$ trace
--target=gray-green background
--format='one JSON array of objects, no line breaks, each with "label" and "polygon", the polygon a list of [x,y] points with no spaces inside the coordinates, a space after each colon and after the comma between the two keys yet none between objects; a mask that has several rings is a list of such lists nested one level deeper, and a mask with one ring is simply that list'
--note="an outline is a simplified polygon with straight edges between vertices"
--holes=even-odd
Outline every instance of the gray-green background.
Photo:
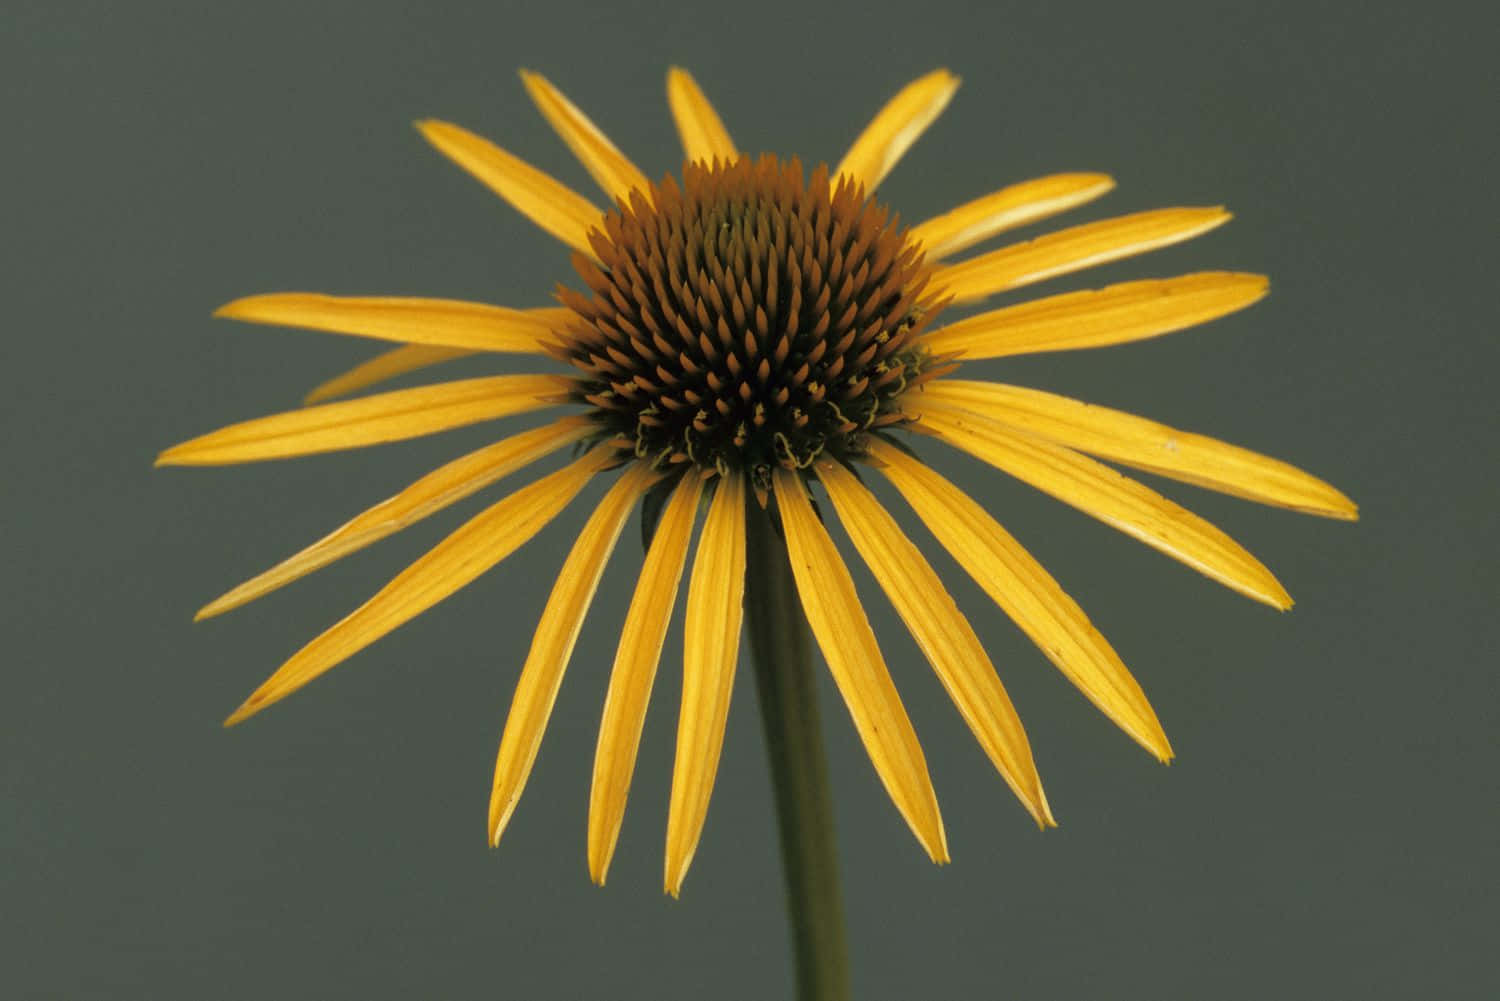
[{"label": "gray-green background", "polygon": [[446,459],[524,421],[349,454],[220,470],[151,470],[158,449],[218,425],[292,406],[308,385],[374,352],[362,342],[211,321],[212,307],[242,293],[282,289],[450,296],[537,306],[568,272],[563,249],[423,145],[410,121],[436,115],[473,127],[594,196],[587,179],[523,96],[515,68],[543,70],[653,175],[678,165],[662,80],[671,62],[693,69],[743,147],[835,159],[877,106],[910,77],[945,64],[965,78],[957,100],[884,185],[882,197],[915,220],[1017,179],[1069,168],[1112,171],[1120,189],[1067,222],[1171,204],[1229,204],[1237,221],[1192,243],[1043,287],[1042,293],[1213,267],[1269,272],[1274,293],[1248,313],[1146,344],[983,365],[984,372],[1154,416],[1282,456],[1330,478],[1363,505],[1356,527],[1270,510],[1181,486],[1167,488],[1261,554],[1299,601],[1278,616],[994,472],[929,445],[924,453],[994,510],[1092,613],[1152,695],[1180,757],[1159,768],[1088,706],[935,547],[928,546],[1020,704],[1062,828],[1040,835],[992,771],[866,574],[856,574],[929,759],[952,841],[953,866],[929,865],[882,793],[830,686],[824,692],[857,993],[862,998],[1494,998],[1496,661],[1495,23],[1477,4],[800,4],[10,3],[0,23],[3,492],[0,748],[0,995],[21,998],[763,998],[785,996],[790,976],[771,805],[750,674],[741,673],[707,833],[680,903],[659,892],[681,637],[671,632],[611,883],[593,888],[583,866],[588,773],[607,671],[640,551],[622,544],[580,642],[528,792],[499,851],[487,850],[482,831],[494,746],[531,628],[586,502],[482,581],[248,725],[224,733],[218,721],[282,659],[475,510],[479,499],[227,618],[192,626],[195,607]]}]

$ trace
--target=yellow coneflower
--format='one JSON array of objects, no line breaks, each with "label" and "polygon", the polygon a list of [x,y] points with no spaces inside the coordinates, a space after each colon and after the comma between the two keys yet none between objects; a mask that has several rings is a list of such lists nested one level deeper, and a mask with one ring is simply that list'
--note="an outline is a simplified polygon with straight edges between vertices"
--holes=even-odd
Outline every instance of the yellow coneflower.
[{"label": "yellow coneflower", "polygon": [[[651,496],[656,519],[605,697],[589,804],[588,863],[602,883],[618,836],[650,692],[701,507],[706,509],[688,582],[680,718],[667,833],[665,887],[677,894],[701,833],[721,749],[742,624],[748,542],[768,517],[785,545],[801,606],[880,780],[931,858],[947,860],[946,837],[922,750],[887,670],[853,582],[810,497],[820,489],[994,765],[1039,825],[1054,823],[1019,718],[978,638],[923,555],[863,483],[862,475],[885,476],[955,559],[1081,691],[1138,743],[1164,762],[1173,752],[1152,708],[1119,657],[1064,590],[990,514],[914,455],[909,431],[961,449],[1259,601],[1284,610],[1292,599],[1262,563],[1215,527],[1099,459],[1302,512],[1352,520],[1356,505],[1330,485],[1272,458],[1127,414],[1012,385],[953,378],[961,361],[1123,344],[1196,325],[1251,305],[1268,290],[1262,276],[1214,271],[1136,281],[997,308],[949,322],[951,311],[1033,283],[1188,239],[1229,220],[1223,208],[1172,208],[1103,219],[958,260],[960,254],[1002,232],[1084,204],[1114,187],[1105,174],[1063,173],[1012,185],[906,229],[871,193],[951,98],[959,81],[941,69],[910,84],[880,110],[836,167],[805,170],[796,159],[743,155],[690,75],[672,69],[666,89],[686,155],[680,175],[650,181],[582,112],[540,75],[522,73],[528,93],[614,205],[606,211],[510,153],[451,123],[424,120],[418,128],[435,147],[571,249],[580,287],[559,287],[556,307],[522,310],[443,299],[339,297],[304,293],[263,294],[226,304],[218,316],[374,338],[402,345],[313,391],[307,408],[234,425],[166,450],[159,464],[212,465],[285,457],[405,439],[523,412],[570,405],[576,412],[453,460],[202,609],[200,618],[228,611],[395,532],[565,447],[578,457],[483,510],[284,664],[227,721],[234,724],[278,701],[484,573],[536,534],[600,473],[614,478],[565,559],[534,635],[502,735],[489,812],[489,839],[497,842],[519,800],[600,574],[637,502]],[[528,354],[567,363],[566,374],[492,375],[327,402],[405,373],[476,352]]]}]

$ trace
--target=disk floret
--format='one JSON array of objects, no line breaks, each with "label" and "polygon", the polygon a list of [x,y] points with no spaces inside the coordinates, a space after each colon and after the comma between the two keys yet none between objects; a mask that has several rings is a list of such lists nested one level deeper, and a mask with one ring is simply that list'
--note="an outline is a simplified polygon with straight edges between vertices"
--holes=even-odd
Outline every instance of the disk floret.
[{"label": "disk floret", "polygon": [[606,429],[631,443],[637,457],[663,465],[693,463],[706,473],[737,468],[764,484],[774,466],[805,468],[824,452],[846,459],[862,454],[867,432],[903,421],[902,393],[938,373],[918,336],[943,303],[925,292],[930,273],[921,252],[891,214],[845,177],[832,184],[822,165],[805,182],[801,163],[768,156],[685,165],[681,186],[670,176],[619,203],[590,238],[595,257],[575,255],[573,265],[592,295],[562,286],[558,298],[576,314],[554,351],[583,371],[578,393]]}]

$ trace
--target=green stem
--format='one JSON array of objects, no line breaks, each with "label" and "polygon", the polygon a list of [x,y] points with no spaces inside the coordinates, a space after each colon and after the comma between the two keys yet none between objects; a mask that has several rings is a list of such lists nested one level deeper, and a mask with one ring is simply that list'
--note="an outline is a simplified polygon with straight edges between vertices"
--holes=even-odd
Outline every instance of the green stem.
[{"label": "green stem", "polygon": [[750,500],[747,531],[746,619],[775,794],[800,1001],[847,1001],[850,993],[829,781],[822,746],[810,633],[797,593],[785,543],[772,523],[770,511]]}]

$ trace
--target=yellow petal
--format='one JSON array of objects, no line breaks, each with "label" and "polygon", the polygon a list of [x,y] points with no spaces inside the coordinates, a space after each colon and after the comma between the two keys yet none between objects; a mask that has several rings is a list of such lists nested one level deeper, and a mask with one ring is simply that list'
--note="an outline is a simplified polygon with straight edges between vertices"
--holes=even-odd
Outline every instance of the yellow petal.
[{"label": "yellow petal", "polygon": [[798,474],[779,468],[774,473],[774,489],[798,592],[810,625],[876,771],[900,813],[931,858],[940,863],[949,861],[945,832],[921,748],[888,671],[848,571],[828,535],[815,514]]},{"label": "yellow petal", "polygon": [[196,614],[197,621],[232,610],[399,531],[564,446],[582,440],[595,430],[586,418],[572,417],[501,440],[437,468],[394,496],[370,508],[325,537],[211,602]]},{"label": "yellow petal", "polygon": [[437,347],[424,344],[408,344],[384,352],[331,379],[318,384],[302,399],[305,405],[315,404],[351,394],[410,372],[472,355],[477,352],[461,349]]},{"label": "yellow petal", "polygon": [[704,480],[690,471],[682,476],[657,524],[623,628],[602,715],[592,780],[588,827],[588,863],[593,881],[602,885],[619,835],[645,716],[667,628],[676,598]]},{"label": "yellow petal", "polygon": [[601,225],[602,212],[585,199],[548,175],[524,162],[492,143],[456,125],[435,120],[417,122],[417,127],[431,144],[546,231],[585,255],[594,255],[587,238],[588,231]]},{"label": "yellow petal", "polygon": [[842,464],[825,459],[815,469],[852,541],[911,633],[991,761],[1040,826],[1055,826],[1021,721],[984,648],[934,570],[872,494]]},{"label": "yellow petal", "polygon": [[542,353],[538,340],[554,336],[553,331],[573,313],[565,308],[518,310],[459,300],[400,297],[346,297],[294,292],[257,295],[235,300],[219,308],[214,316],[250,322],[293,327],[401,342],[482,351],[514,353]]},{"label": "yellow petal", "polygon": [[927,260],[936,261],[959,252],[1002,232],[1057,214],[1086,203],[1110,191],[1116,184],[1108,175],[1097,173],[1061,173],[1015,184],[965,204],[911,228],[909,238],[924,245]]},{"label": "yellow petal", "polygon": [[974,302],[997,293],[1180,242],[1226,223],[1232,215],[1220,207],[1202,208],[1173,208],[1150,211],[1104,220],[1066,229],[939,268],[934,275],[933,286],[944,290],[959,304]]},{"label": "yellow petal", "polygon": [[933,400],[925,400],[908,409],[918,416],[922,426],[959,448],[1151,546],[1248,597],[1282,610],[1292,607],[1291,598],[1267,568],[1219,529],[1145,486],[1096,461],[1036,437],[1013,431],[1001,424]]},{"label": "yellow petal", "polygon": [[302,648],[285,663],[226,720],[226,725],[237,723],[289,695],[344,660],[457,591],[508,556],[556,516],[596,472],[615,459],[617,452],[609,446],[600,446],[575,462],[521,489],[480,513],[403,571],[364,604]]},{"label": "yellow petal", "polygon": [[1203,272],[1163,279],[1136,281],[1044,298],[976,315],[930,332],[923,342],[936,353],[962,352],[967,360],[1053,351],[1095,348],[1153,337],[1201,324],[1244,308],[1264,297],[1270,285],[1264,276],[1243,273]]},{"label": "yellow petal", "polygon": [[1279,460],[1203,436],[1181,431],[1138,416],[1031,389],[994,383],[942,379],[927,385],[927,398],[948,403],[1071,448],[1179,480],[1256,501],[1313,514],[1350,520],[1357,518],[1357,505],[1331,485]]},{"label": "yellow petal", "polygon": [[422,436],[457,427],[552,406],[570,388],[571,380],[551,375],[505,375],[464,380],[395,391],[278,414],[231,425],[165,450],[157,459],[157,465],[215,465],[288,457],[371,445]]},{"label": "yellow petal", "polygon": [[586,115],[540,74],[523,70],[520,74],[527,91],[543,115],[604,191],[613,199],[625,199],[633,188],[648,193],[649,185],[645,177],[635,166],[594,124]]},{"label": "yellow petal", "polygon": [[664,883],[666,891],[676,897],[694,854],[703,828],[720,757],[739,652],[746,556],[744,479],[737,471],[721,477],[701,534],[689,589],[684,632],[684,674],[667,835]]},{"label": "yellow petal", "polygon": [[1160,760],[1169,761],[1173,753],[1160,723],[1140,687],[1110,645],[1045,569],[978,504],[934,471],[894,446],[876,439],[870,453],[884,464],[881,469],[951,555],[1079,690],[1124,731]]},{"label": "yellow petal", "polygon": [[959,85],[960,79],[942,68],[909,83],[880,110],[855,141],[835,171],[835,176],[848,175],[864,186],[871,193],[916,140],[944,109]]},{"label": "yellow petal", "polygon": [[657,478],[646,463],[631,463],[607,493],[581,531],[559,573],[532,640],[531,648],[518,681],[499,748],[489,807],[488,836],[491,844],[497,843],[512,814],[534,762],[567,665],[602,572],[638,497]]},{"label": "yellow petal", "polygon": [[674,67],[669,70],[667,88],[669,104],[684,150],[686,160],[711,163],[716,159],[722,162],[731,162],[738,158],[738,153],[719,116],[690,74],[684,69]]}]

